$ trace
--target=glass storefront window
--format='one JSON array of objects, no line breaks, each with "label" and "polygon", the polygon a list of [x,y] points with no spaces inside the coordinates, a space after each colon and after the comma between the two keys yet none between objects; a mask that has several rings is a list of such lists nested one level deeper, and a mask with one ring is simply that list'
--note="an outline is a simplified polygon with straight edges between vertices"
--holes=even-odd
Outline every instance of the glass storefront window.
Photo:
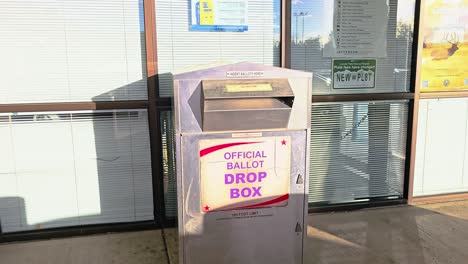
[{"label": "glass storefront window", "polygon": [[[363,34],[358,38],[364,38],[367,29],[354,28],[355,23],[345,19],[357,19],[368,23],[373,22],[364,15],[377,16],[374,9],[359,11],[360,17],[353,17],[352,16],[354,1],[322,0],[301,1],[297,0],[292,2],[291,27],[292,34],[291,41],[291,68],[308,71],[314,73],[313,88],[314,94],[380,93],[399,92],[406,92],[410,90],[410,75],[413,38],[414,8],[415,0],[389,0],[388,5],[378,6],[386,17],[377,19],[383,25],[380,30],[384,31],[382,44],[386,46],[382,54],[377,55],[373,54],[367,55],[359,53],[355,56],[348,56],[330,55],[327,50],[330,45],[349,45],[353,46],[353,40],[343,41],[349,35],[343,35],[341,41],[339,38],[340,24],[342,33],[348,29],[348,33]],[[373,60],[376,65],[373,69],[374,83],[363,85],[350,84],[344,87],[334,83],[333,72],[333,59],[348,60]],[[371,36],[367,44],[359,43],[354,47],[372,46],[374,42],[380,40]],[[340,10],[337,5],[343,5],[346,1],[349,5]],[[348,12],[348,17],[342,14]],[[344,11],[346,8],[352,12]]]},{"label": "glass storefront window", "polygon": [[172,96],[172,83],[171,72],[194,66],[219,62],[234,62],[245,61],[269,65],[280,66],[280,50],[279,46],[280,32],[280,0],[267,1],[263,0],[247,0],[247,21],[248,29],[242,32],[231,32],[201,31],[191,30],[190,26],[192,13],[191,6],[193,0],[156,0],[156,17],[158,52],[158,60],[160,91],[160,97],[167,97]]},{"label": "glass storefront window", "polygon": [[408,103],[403,101],[396,102],[359,102],[314,104],[312,111],[311,140],[309,203],[313,206],[368,201],[375,198],[381,199],[402,198],[403,194],[406,142],[407,119]]},{"label": "glass storefront window", "polygon": [[0,147],[0,205],[1,231],[12,232],[79,225],[102,224],[154,220],[153,195],[147,110],[123,110],[24,113],[8,113],[0,114]]},{"label": "glass storefront window", "polygon": [[0,42],[0,70],[2,74],[0,81],[0,104],[23,103],[113,101],[147,100],[145,40],[143,17],[143,0],[116,1],[50,0],[33,1],[29,0],[22,1],[0,1],[0,34],[2,38]]}]

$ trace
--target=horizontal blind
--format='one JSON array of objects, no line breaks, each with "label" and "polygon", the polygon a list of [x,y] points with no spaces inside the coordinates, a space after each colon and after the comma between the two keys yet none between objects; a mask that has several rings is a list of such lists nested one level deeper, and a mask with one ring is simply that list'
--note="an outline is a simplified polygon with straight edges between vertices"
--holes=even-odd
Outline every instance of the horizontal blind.
[{"label": "horizontal blind", "polygon": [[320,205],[365,201],[372,198],[401,198],[403,194],[407,122],[407,102],[371,102],[349,103],[314,104],[312,108],[311,139],[310,174],[309,203]]},{"label": "horizontal blind", "polygon": [[[410,79],[414,10],[415,0],[389,0],[389,18],[387,30],[387,57],[377,59],[375,89],[332,89],[332,58],[323,57],[324,42],[332,30],[330,26],[333,20],[333,1],[327,0],[312,0],[310,1],[297,1],[292,7],[292,19],[291,68],[305,71],[314,72],[313,80],[314,94],[372,93],[404,92],[409,91]],[[307,13],[306,17],[299,16],[300,12]]]},{"label": "horizontal blind", "polygon": [[422,99],[420,101],[416,155],[416,160],[414,184],[414,196],[421,196],[462,192],[468,192],[468,157],[467,153],[468,143],[468,98],[452,98],[448,99]]},{"label": "horizontal blind", "polygon": [[0,168],[0,221],[3,232],[8,232],[77,225],[138,221],[154,219],[153,212],[152,186],[147,110],[120,111],[29,113],[0,115],[0,132],[1,140],[0,157],[2,161]]},{"label": "horizontal blind", "polygon": [[248,0],[248,31],[244,32],[198,32],[189,30],[190,12],[189,8],[190,0],[156,0],[156,18],[158,45],[158,60],[160,88],[160,96],[165,97],[172,95],[172,82],[170,72],[183,68],[220,61],[245,61],[278,66],[280,53],[279,48],[279,1]]},{"label": "horizontal blind", "polygon": [[165,206],[166,217],[171,218],[177,217],[177,186],[176,179],[177,181],[176,168],[175,137],[175,133],[173,117],[173,111],[161,111],[161,123],[162,145],[163,174]]},{"label": "horizontal blind", "polygon": [[147,99],[145,48],[143,26],[143,15],[142,0],[41,0],[23,0],[21,1],[0,1],[0,70],[2,74],[0,81],[0,103],[63,102],[135,100],[143,100]]}]

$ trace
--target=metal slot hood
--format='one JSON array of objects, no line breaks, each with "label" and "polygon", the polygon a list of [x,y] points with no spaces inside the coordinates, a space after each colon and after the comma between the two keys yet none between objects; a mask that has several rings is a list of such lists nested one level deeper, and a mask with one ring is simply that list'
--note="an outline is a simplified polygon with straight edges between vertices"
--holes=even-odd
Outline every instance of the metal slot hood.
[{"label": "metal slot hood", "polygon": [[264,79],[262,80],[206,80],[202,81],[202,85],[203,91],[202,95],[203,123],[203,131],[226,131],[286,128],[288,124],[294,97],[294,95],[287,79]]}]

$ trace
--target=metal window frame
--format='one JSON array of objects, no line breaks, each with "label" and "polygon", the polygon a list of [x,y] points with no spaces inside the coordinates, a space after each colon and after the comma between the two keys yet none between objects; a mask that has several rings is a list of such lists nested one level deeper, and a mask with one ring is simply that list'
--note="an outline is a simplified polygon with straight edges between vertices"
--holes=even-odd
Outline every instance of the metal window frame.
[{"label": "metal window frame", "polygon": [[408,137],[406,161],[407,161],[406,167],[407,175],[405,178],[405,195],[407,198],[408,204],[412,204],[414,183],[415,159],[418,123],[420,93],[420,76],[422,53],[423,34],[420,33],[420,27],[424,22],[424,18],[423,14],[424,10],[425,0],[416,0],[415,16],[415,20],[414,24],[415,30],[413,41],[413,49],[412,76],[412,80],[414,97],[413,102],[410,106],[408,116]]},{"label": "metal window frame", "polygon": [[[412,118],[411,122],[412,126],[410,148],[410,159],[408,159],[408,171],[409,175],[408,182],[408,204],[412,205],[422,203],[448,201],[462,199],[468,199],[468,192],[448,194],[440,194],[417,197],[414,197],[413,192],[415,172],[417,135],[418,124],[419,106],[420,99],[458,98],[468,98],[468,91],[465,90],[461,91],[457,91],[423,92],[420,91],[421,77],[423,44],[424,36],[423,34],[419,34],[417,44],[413,51],[417,54],[416,59],[413,63],[415,68],[414,73],[415,78],[414,83],[414,105],[410,112]],[[417,13],[418,19],[414,21],[418,29],[424,25],[425,19],[425,7],[426,0],[419,0]]]}]

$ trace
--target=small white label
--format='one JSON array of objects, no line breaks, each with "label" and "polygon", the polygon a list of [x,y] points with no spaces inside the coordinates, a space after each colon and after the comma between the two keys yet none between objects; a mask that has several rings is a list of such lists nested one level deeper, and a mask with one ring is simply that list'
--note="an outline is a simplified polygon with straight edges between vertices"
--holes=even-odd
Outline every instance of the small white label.
[{"label": "small white label", "polygon": [[464,85],[467,86],[468,86],[468,79],[464,79]]},{"label": "small white label", "polygon": [[230,71],[226,72],[226,77],[229,78],[255,78],[264,77],[265,73],[264,71]]},{"label": "small white label", "polygon": [[427,88],[429,85],[429,81],[427,80],[423,80],[422,82],[422,86],[423,88]]},{"label": "small white label", "polygon": [[236,133],[232,134],[232,137],[235,138],[252,137],[262,137],[262,133],[260,132],[256,132],[258,133]]}]

